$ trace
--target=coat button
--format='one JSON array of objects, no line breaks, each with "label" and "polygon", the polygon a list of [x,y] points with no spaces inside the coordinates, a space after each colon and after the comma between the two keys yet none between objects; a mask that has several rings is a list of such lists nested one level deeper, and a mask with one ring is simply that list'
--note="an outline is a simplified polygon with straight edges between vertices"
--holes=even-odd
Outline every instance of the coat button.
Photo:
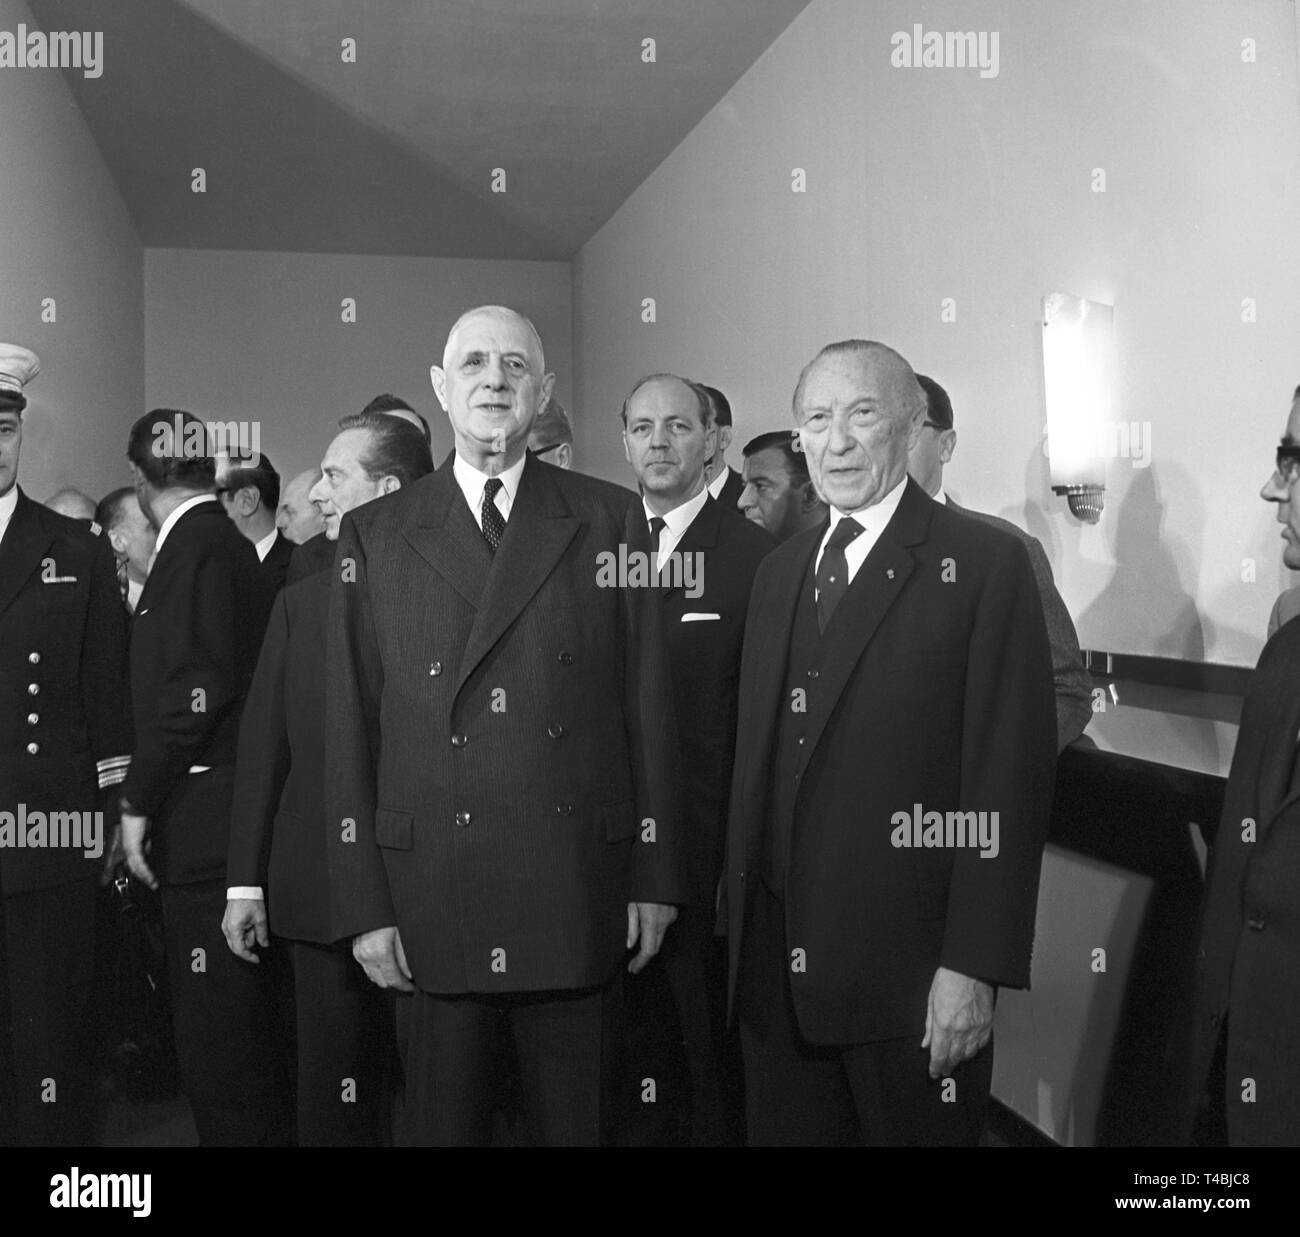
[{"label": "coat button", "polygon": [[547,734],[553,739],[559,739],[564,734],[564,727],[559,723],[553,723],[548,726]]},{"label": "coat button", "polygon": [[35,665],[40,663],[41,655],[37,652],[34,651],[28,654],[28,659],[29,663]]},{"label": "coat button", "polygon": [[572,814],[573,808],[572,804],[568,803],[558,803],[555,808],[556,814],[563,816],[568,816]]},{"label": "coat button", "polygon": [[37,743],[33,742],[28,744],[26,748],[27,752],[32,755],[37,755],[40,749]]},{"label": "coat button", "polygon": [[467,742],[467,736],[459,733],[451,735],[451,743],[453,747],[460,748],[465,746]]},{"label": "coat button", "polygon": [[572,654],[566,651],[562,651],[558,655],[557,659],[560,664],[567,666],[572,664],[573,660]]},{"label": "coat button", "polygon": [[39,694],[40,688],[38,683],[30,683],[27,688],[28,694],[34,696]]},{"label": "coat button", "polygon": [[1253,931],[1259,932],[1264,930],[1266,925],[1264,917],[1260,916],[1256,916],[1247,920],[1247,926]]},{"label": "coat button", "polygon": [[798,745],[802,746],[805,742],[805,738],[802,736],[800,736],[797,741]]},{"label": "coat button", "polygon": [[27,716],[27,720],[28,724],[33,725],[37,724],[39,721],[39,715],[35,713],[29,713]]},{"label": "coat button", "polygon": [[443,669],[443,665],[440,661],[436,661],[431,664],[430,675],[433,676],[437,676],[441,674]]},{"label": "coat button", "polygon": [[458,811],[455,815],[455,823],[461,827],[468,827],[471,822],[471,813],[467,811]]}]

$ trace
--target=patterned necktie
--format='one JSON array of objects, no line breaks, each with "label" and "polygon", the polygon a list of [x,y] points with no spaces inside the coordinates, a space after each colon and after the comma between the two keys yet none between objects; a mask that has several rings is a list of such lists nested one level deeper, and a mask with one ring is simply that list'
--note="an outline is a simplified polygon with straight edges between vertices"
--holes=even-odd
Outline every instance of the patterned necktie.
[{"label": "patterned necktie", "polygon": [[825,548],[815,576],[819,630],[824,634],[835,609],[848,587],[849,577],[845,547],[864,531],[861,525],[851,518],[844,518],[838,522]]},{"label": "patterned necktie", "polygon": [[482,533],[491,551],[495,553],[501,542],[505,529],[505,520],[495,502],[495,496],[503,488],[503,482],[498,478],[489,478],[485,484],[481,508],[482,524]]}]

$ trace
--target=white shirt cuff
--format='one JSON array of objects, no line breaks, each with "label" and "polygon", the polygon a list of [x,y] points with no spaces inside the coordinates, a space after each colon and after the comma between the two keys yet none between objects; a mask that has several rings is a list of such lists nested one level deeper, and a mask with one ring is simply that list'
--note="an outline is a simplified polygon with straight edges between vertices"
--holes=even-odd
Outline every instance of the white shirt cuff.
[{"label": "white shirt cuff", "polygon": [[261,887],[230,887],[227,891],[227,900],[236,900],[240,899],[264,901],[264,893]]}]

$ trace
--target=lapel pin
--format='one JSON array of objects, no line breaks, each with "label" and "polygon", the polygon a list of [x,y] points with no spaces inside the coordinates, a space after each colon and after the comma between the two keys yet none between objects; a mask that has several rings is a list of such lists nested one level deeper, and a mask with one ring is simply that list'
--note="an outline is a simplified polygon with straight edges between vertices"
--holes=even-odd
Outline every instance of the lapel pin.
[{"label": "lapel pin", "polygon": [[886,573],[888,578],[892,580],[895,575],[894,569],[887,569]]}]

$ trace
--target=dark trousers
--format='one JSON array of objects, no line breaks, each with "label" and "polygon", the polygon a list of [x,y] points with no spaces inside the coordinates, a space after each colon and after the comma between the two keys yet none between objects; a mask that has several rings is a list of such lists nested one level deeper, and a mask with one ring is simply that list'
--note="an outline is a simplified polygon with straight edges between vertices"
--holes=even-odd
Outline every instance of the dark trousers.
[{"label": "dark trousers", "polygon": [[374,986],[354,959],[349,944],[325,945],[289,940],[296,1014],[298,1143],[304,1146],[378,1146],[386,1144],[397,1065],[392,994]]},{"label": "dark trousers", "polygon": [[[783,905],[761,882],[756,882],[741,949],[739,1011],[747,1106],[748,1141],[751,1146],[976,1146],[983,1130],[992,1075],[992,1044],[952,1073],[953,1089],[928,1076],[929,1050],[919,1048],[924,1032],[924,1011],[919,1011],[916,1035],[905,1039],[839,1046],[810,1045],[800,1033],[790,992]],[[952,1090],[952,1098],[945,1103],[944,1090]]]},{"label": "dark trousers", "polygon": [[277,987],[283,992],[288,986],[284,953],[275,940],[256,965],[237,958],[229,951],[220,927],[227,900],[224,877],[162,888],[161,896],[176,1049],[184,1091],[189,1099],[202,1146],[272,1146],[292,1143],[291,1078],[285,1067],[289,1058],[277,1002]]},{"label": "dark trousers", "polygon": [[596,990],[513,994],[437,996],[418,990],[397,996],[397,1035],[406,1084],[399,1142],[409,1146],[489,1146],[498,1091],[493,1075],[502,1035],[512,1042],[517,1060],[523,1116],[529,1140],[542,1146],[597,1146],[605,1128],[604,1107],[618,1016],[619,979]]},{"label": "dark trousers", "polygon": [[0,975],[6,986],[7,1023],[0,1061],[8,1064],[8,1075],[0,1084],[0,1102],[13,1105],[0,1121],[0,1136],[22,1146],[89,1146],[93,1135],[93,1044],[90,1014],[94,948],[95,884],[92,878],[3,898],[3,964]]}]

